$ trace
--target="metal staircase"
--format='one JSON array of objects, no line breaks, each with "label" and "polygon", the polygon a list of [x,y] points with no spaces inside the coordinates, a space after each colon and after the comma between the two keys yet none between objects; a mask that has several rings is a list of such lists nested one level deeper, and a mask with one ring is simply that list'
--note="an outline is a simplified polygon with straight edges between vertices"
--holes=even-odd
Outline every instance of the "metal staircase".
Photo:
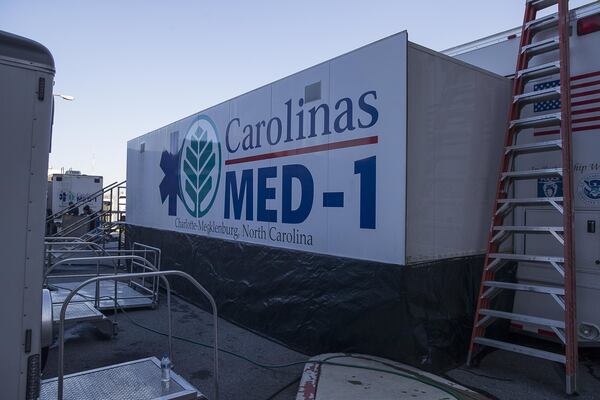
[{"label": "metal staircase", "polygon": [[[571,394],[576,391],[576,377],[578,361],[576,328],[575,265],[573,226],[571,142],[571,120],[569,54],[569,13],[567,0],[527,0],[514,81],[509,125],[506,133],[505,148],[497,189],[496,202],[490,232],[467,364],[472,365],[478,361],[484,347],[488,347],[515,352],[564,364],[566,376],[566,393]],[[562,343],[562,352],[555,352],[533,347],[529,347],[490,337],[490,325],[501,321],[511,321],[534,324],[546,327],[553,331]],[[537,315],[528,315],[494,309],[494,298],[504,291],[533,293],[539,296],[550,296],[561,313],[563,319],[553,319]],[[506,265],[523,262],[549,266],[549,272],[560,275],[562,284],[553,285],[526,282],[502,282],[498,273]],[[530,182],[545,177],[562,177],[563,197],[518,197],[527,190],[516,190],[517,182]],[[525,224],[525,218],[516,218],[516,212],[530,206],[542,206],[562,216],[563,226],[533,226]],[[527,245],[520,249],[514,244],[516,235],[526,238],[530,235],[546,235],[550,240],[555,239],[561,249],[562,257],[555,254],[527,254]],[[561,168],[519,169],[518,157],[537,152],[559,152],[562,164]],[[560,127],[561,140],[523,142],[519,139],[525,130],[550,126]],[[547,112],[541,115],[522,117],[525,106],[536,102],[560,99],[560,112]],[[534,79],[553,76],[559,74],[562,85],[544,90],[525,92],[527,84]],[[558,53],[558,60],[533,66],[529,65],[532,58],[536,56],[547,58]],[[558,5],[558,13],[536,19],[539,11]],[[547,37],[551,30],[558,32],[550,37],[534,40],[542,32]]]}]

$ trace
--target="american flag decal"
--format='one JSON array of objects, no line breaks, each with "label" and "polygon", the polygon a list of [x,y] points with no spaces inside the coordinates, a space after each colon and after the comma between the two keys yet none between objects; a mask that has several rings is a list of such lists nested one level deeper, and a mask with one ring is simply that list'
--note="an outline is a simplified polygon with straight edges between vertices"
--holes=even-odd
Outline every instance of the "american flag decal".
[{"label": "american flag decal", "polygon": [[[543,112],[558,109],[560,108],[561,102],[558,98],[554,100],[550,100],[534,103],[534,112]],[[560,86],[560,80],[555,80],[539,83],[534,85],[534,91],[549,89],[555,87]]]},{"label": "american flag decal", "polygon": [[[588,131],[600,131],[600,71],[592,71],[571,77],[571,108],[572,122],[571,131],[572,133]],[[535,113],[551,112],[560,108],[560,100],[551,100],[547,101],[543,101],[533,104],[533,109]],[[560,85],[560,80],[553,80],[534,84],[534,91],[548,89]],[[541,129],[534,129],[534,136],[557,135],[561,132],[558,129],[539,128]]]}]

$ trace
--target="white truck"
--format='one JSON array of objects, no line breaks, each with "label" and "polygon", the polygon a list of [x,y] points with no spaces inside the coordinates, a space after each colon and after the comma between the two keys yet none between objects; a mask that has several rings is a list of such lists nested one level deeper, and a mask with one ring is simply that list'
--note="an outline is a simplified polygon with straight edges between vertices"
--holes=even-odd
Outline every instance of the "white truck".
[{"label": "white truck", "polygon": [[0,129],[3,144],[0,148],[0,169],[6,172],[3,178],[3,202],[1,210],[0,249],[2,264],[0,271],[0,281],[2,285],[0,308],[3,326],[0,343],[0,352],[2,359],[0,366],[0,377],[1,395],[3,399],[33,400],[38,398],[40,387],[40,369],[42,340],[46,347],[52,339],[51,322],[49,336],[42,334],[42,281],[44,222],[45,218],[48,158],[50,146],[53,96],[54,62],[51,53],[43,46],[31,40],[0,31]]},{"label": "white truck", "polygon": [[51,214],[55,214],[70,206],[68,204],[75,204],[89,197],[95,193],[100,193],[97,197],[92,198],[87,202],[79,206],[79,213],[81,213],[84,206],[88,204],[93,213],[102,210],[103,197],[101,193],[103,186],[103,180],[102,176],[88,175],[82,174],[78,171],[67,170],[64,174],[52,174],[48,176],[47,208],[51,210]]},{"label": "white truck", "polygon": [[[577,293],[577,316],[579,327],[579,340],[581,345],[600,345],[600,309],[597,305],[600,298],[600,33],[600,3],[594,2],[571,11],[570,64],[571,73],[573,166],[574,170],[574,227]],[[514,76],[521,28],[514,29],[446,50],[445,54],[508,77]],[[562,312],[555,302],[547,296],[537,296],[531,293],[518,292],[514,304],[514,312],[560,319]],[[536,184],[520,183],[516,190],[524,191],[519,197],[545,197],[562,196],[562,180],[555,179],[539,179]],[[559,283],[561,278],[556,271],[540,265],[520,263],[517,278],[520,282]],[[517,250],[526,247],[529,254],[550,254],[555,251],[560,255],[561,248],[543,237],[517,236],[513,244]],[[529,207],[515,217],[525,220],[528,225],[561,225],[559,214],[547,208]],[[522,159],[519,170],[557,167],[560,163],[557,153],[544,152],[530,155]],[[512,323],[513,329],[546,338],[556,338],[554,333],[533,324]],[[559,139],[558,131],[546,128],[524,132],[533,141],[545,141]],[[532,80],[525,92],[550,88],[559,84],[558,75]],[[559,107],[558,101],[541,101],[528,107],[529,116]],[[549,62],[552,55],[542,55],[532,58],[532,68],[556,68]],[[548,27],[553,23],[554,13],[546,16]],[[553,34],[549,31],[545,36],[541,34],[539,40],[543,40]]]},{"label": "white truck", "polygon": [[[470,291],[485,250],[487,228],[499,165],[492,161],[500,158],[510,92],[510,80],[410,42],[407,32],[401,32],[317,65],[130,140],[127,149],[127,232],[129,239],[160,246],[166,263],[191,272],[196,278],[218,289],[217,301],[227,306],[223,314],[240,324],[315,354],[349,333],[345,341],[388,357],[420,364],[424,358],[438,365],[447,364],[447,354],[459,354],[458,349],[467,337]],[[384,332],[387,338],[406,338],[390,346],[372,332]]]}]

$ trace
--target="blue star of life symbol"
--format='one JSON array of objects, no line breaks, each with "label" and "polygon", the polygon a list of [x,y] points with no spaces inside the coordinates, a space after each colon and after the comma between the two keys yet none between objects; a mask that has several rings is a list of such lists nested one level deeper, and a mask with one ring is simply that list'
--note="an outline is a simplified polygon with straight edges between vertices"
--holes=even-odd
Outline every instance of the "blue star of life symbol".
[{"label": "blue star of life symbol", "polygon": [[173,216],[177,215],[177,199],[179,196],[179,175],[180,151],[175,154],[172,154],[166,150],[161,153],[160,167],[164,174],[164,176],[159,186],[162,204],[168,199],[168,215]]}]

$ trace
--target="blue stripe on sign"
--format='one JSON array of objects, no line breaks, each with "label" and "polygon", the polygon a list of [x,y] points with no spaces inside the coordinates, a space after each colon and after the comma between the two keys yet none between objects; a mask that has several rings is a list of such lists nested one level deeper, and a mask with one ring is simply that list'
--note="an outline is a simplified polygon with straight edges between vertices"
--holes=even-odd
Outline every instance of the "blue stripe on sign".
[{"label": "blue stripe on sign", "polygon": [[342,192],[324,192],[323,195],[323,207],[343,207],[344,199],[344,193]]}]

